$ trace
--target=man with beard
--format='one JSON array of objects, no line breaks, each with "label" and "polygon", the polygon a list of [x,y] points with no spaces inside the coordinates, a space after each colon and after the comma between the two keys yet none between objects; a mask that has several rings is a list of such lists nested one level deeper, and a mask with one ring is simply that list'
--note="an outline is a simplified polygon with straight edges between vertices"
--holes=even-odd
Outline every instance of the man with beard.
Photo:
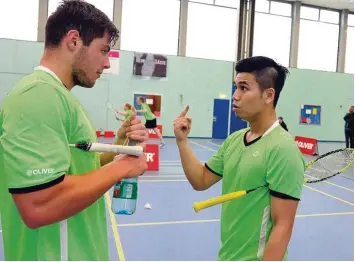
[{"label": "man with beard", "polygon": [[[87,152],[68,146],[80,142],[96,142],[96,134],[89,117],[80,103],[70,91],[76,85],[91,89],[104,70],[110,67],[109,50],[118,38],[118,31],[106,15],[92,5],[82,1],[74,0],[63,2],[49,18],[46,25],[45,48],[40,64],[34,72],[17,82],[5,100],[0,116],[0,206],[5,260],[49,261],[70,260],[86,261],[91,260],[109,261],[105,202],[103,196],[114,184],[124,178],[136,177],[144,173],[147,168],[146,160],[144,154],[140,157],[123,156],[115,158],[115,154]],[[122,144],[127,138],[141,142],[148,140],[148,134],[139,118],[132,117],[130,125],[126,123],[118,130],[115,144]]]}]

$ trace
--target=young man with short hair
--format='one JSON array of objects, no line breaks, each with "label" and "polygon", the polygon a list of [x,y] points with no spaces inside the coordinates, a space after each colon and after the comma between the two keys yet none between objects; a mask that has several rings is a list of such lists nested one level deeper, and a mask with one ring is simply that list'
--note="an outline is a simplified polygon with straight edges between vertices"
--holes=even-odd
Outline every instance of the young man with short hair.
[{"label": "young man with short hair", "polygon": [[174,122],[174,130],[183,168],[187,178],[195,190],[206,190],[222,179],[222,193],[225,194],[241,190],[246,190],[265,185],[267,186],[254,191],[244,197],[222,204],[221,221],[221,244],[219,252],[219,260],[282,260],[287,258],[287,248],[292,232],[295,217],[302,190],[305,167],[304,160],[291,135],[280,126],[276,115],[275,108],[285,81],[288,70],[267,57],[251,57],[239,61],[235,68],[237,75],[235,81],[236,90],[233,95],[233,110],[238,117],[249,122],[250,128],[240,130],[229,136],[211,158],[203,166],[194,154],[189,145],[187,137],[191,129],[191,118],[187,117],[188,106]]},{"label": "young man with short hair", "polygon": [[[49,261],[70,260],[86,261],[91,260],[109,261],[107,226],[105,202],[103,196],[112,186],[123,178],[136,177],[144,173],[148,169],[144,153],[140,158],[128,156],[114,159],[116,154],[87,152],[68,146],[80,142],[97,142],[96,133],[89,116],[71,90],[75,85],[91,89],[104,70],[110,66],[108,53],[111,47],[118,38],[118,31],[106,15],[92,5],[82,1],[74,0],[63,2],[48,19],[46,26],[45,48],[39,67],[32,73],[17,82],[5,100],[0,116],[0,209],[5,260]],[[126,122],[117,132],[116,144],[122,144],[127,137],[140,142],[148,140],[148,135],[139,118],[133,118],[129,126]]]},{"label": "young man with short hair", "polygon": [[145,127],[148,129],[152,129],[157,135],[161,142],[160,144],[160,148],[163,148],[165,145],[164,139],[163,139],[162,135],[157,127],[157,121],[156,117],[152,111],[151,111],[150,107],[146,102],[145,98],[143,97],[137,97],[136,101],[139,106],[140,104],[141,108],[142,109],[138,109],[135,111],[142,113],[143,113],[143,117],[145,118]]}]

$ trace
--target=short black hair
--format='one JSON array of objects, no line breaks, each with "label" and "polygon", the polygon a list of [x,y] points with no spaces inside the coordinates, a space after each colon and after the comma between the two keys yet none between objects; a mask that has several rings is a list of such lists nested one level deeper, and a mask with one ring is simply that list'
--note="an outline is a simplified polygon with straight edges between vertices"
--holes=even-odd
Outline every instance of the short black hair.
[{"label": "short black hair", "polygon": [[54,13],[50,15],[47,21],[45,29],[45,47],[50,48],[57,47],[60,43],[65,35],[71,30],[77,30],[79,33],[84,45],[86,46],[90,45],[93,40],[97,38],[102,38],[106,31],[110,36],[110,46],[112,47],[116,42],[119,37],[119,31],[106,14],[91,4],[81,0],[63,0]]},{"label": "short black hair", "polygon": [[254,74],[257,82],[262,89],[273,88],[275,89],[274,107],[276,107],[279,97],[284,85],[289,70],[285,67],[279,64],[271,58],[263,56],[255,56],[247,58],[241,60],[236,64],[235,69],[236,73],[250,73]]}]

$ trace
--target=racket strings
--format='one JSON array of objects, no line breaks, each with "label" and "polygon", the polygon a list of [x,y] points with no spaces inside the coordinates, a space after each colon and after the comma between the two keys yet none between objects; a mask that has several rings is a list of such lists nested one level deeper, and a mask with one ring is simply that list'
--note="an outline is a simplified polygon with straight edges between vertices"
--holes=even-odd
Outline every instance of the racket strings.
[{"label": "racket strings", "polygon": [[317,181],[328,178],[337,174],[350,165],[353,160],[353,152],[349,150],[343,150],[345,151],[340,151],[320,159],[319,159],[308,168],[306,172],[307,180],[310,181]]}]

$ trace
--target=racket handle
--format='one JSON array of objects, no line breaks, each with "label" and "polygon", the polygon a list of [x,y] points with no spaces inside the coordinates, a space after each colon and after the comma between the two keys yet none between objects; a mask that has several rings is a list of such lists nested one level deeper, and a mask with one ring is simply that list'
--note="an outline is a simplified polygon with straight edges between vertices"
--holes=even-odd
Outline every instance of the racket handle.
[{"label": "racket handle", "polygon": [[216,205],[221,204],[228,201],[241,197],[247,194],[247,191],[243,190],[244,191],[240,191],[234,192],[220,196],[216,197],[203,201],[199,202],[195,202],[193,205],[196,213],[203,209],[205,209]]},{"label": "racket handle", "polygon": [[98,143],[78,143],[80,144],[70,145],[75,147],[86,151],[95,152],[110,152],[114,153],[132,155],[137,156],[141,156],[143,153],[143,147],[141,146],[127,146],[117,145]]}]

